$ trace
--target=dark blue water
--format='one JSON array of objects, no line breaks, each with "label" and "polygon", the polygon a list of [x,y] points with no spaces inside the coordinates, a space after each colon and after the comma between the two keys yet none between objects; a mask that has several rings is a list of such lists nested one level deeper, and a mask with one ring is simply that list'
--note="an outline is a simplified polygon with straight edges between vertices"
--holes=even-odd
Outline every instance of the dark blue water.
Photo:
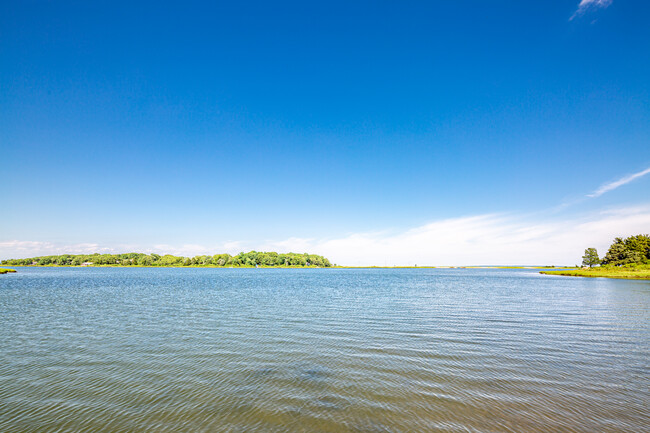
[{"label": "dark blue water", "polygon": [[543,276],[532,270],[428,269],[387,270],[317,269],[276,269],[18,268],[18,274],[0,275],[0,432],[402,432],[425,431],[458,432],[650,432],[650,282]]}]

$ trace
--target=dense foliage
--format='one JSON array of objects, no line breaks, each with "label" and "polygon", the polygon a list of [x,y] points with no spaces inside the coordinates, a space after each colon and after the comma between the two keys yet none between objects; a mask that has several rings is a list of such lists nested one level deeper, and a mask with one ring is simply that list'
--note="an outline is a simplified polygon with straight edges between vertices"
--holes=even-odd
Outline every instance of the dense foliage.
[{"label": "dense foliage", "polygon": [[70,255],[69,254],[19,259],[2,260],[2,265],[25,266],[33,265],[40,266],[54,265],[63,266],[117,265],[122,266],[205,266],[228,267],[253,266],[288,266],[303,267],[307,266],[330,267],[331,265],[328,259],[318,255],[289,253],[283,254],[275,252],[260,252],[253,251],[232,256],[228,254],[206,255],[196,256],[191,258],[179,256],[136,253],[114,254]]},{"label": "dense foliage", "polygon": [[650,236],[646,234],[627,237],[629,238],[624,239],[617,237],[602,260],[602,265],[609,265],[616,266],[636,264],[650,264]]}]

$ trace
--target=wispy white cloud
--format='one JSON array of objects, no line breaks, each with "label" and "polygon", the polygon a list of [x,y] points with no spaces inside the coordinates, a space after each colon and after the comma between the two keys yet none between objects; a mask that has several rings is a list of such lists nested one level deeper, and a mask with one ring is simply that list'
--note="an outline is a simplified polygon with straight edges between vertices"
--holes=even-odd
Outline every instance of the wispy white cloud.
[{"label": "wispy white cloud", "polygon": [[16,256],[25,257],[39,255],[70,254],[89,254],[97,252],[104,253],[110,253],[115,252],[114,248],[102,246],[96,243],[59,244],[50,242],[12,240],[0,242],[0,254],[6,251],[11,252]]},{"label": "wispy white cloud", "polygon": [[187,256],[191,257],[197,255],[212,255],[218,253],[222,253],[237,254],[245,249],[245,245],[240,241],[228,241],[220,243],[207,245],[195,244],[185,244],[178,246],[179,245],[163,244],[157,244],[152,247],[139,248],[135,250],[139,252],[162,254],[169,254],[181,256]]},{"label": "wispy white cloud", "polygon": [[613,190],[631,182],[637,179],[650,173],[650,168],[641,171],[624,177],[615,181],[604,184],[595,191],[587,196],[592,198],[601,196],[605,193]]},{"label": "wispy white cloud", "polygon": [[[67,253],[74,254],[138,252],[191,256],[203,254],[227,253],[234,254],[243,251],[311,252],[324,255],[335,263],[347,265],[428,265],[569,264],[576,263],[586,247],[597,247],[603,254],[614,237],[645,233],[650,229],[650,204],[640,206],[622,208],[563,218],[506,214],[486,214],[446,219],[399,231],[362,232],[326,239],[292,237],[287,239],[263,242],[255,241],[230,241],[206,245],[192,244],[174,245],[168,244],[140,245],[124,244],[107,246],[94,243],[61,244],[50,242],[15,240],[0,241],[0,258],[18,258]],[[650,168],[603,185],[586,197],[598,197],[650,173]],[[555,208],[554,214],[572,203]]]},{"label": "wispy white cloud", "polygon": [[615,237],[648,232],[650,225],[650,205],[638,207],[610,210],[553,222],[531,220],[526,217],[511,215],[482,215],[436,221],[397,233],[355,233],[342,238],[323,240],[294,239],[265,245],[265,249],[272,250],[282,245],[285,250],[308,251],[324,255],[337,264],[358,265],[487,265],[510,264],[534,265],[539,264],[559,265],[576,264],[587,247],[596,247],[602,255]]},{"label": "wispy white cloud", "polygon": [[611,5],[613,0],[581,0],[575,13],[571,16],[570,20],[572,20],[576,17],[582,15],[586,12],[591,9],[596,9],[600,8],[602,9],[606,8]]},{"label": "wispy white cloud", "polygon": [[363,232],[330,239],[296,238],[261,243],[250,241],[232,242],[210,245],[189,244],[178,246],[161,244],[148,247],[124,246],[102,247],[96,243],[63,245],[46,242],[14,241],[0,242],[0,258],[29,257],[48,254],[138,251],[175,254],[188,256],[226,252],[233,254],[248,250],[290,252],[307,252],[325,255],[334,263],[345,265],[489,265],[508,264],[535,265],[571,265],[577,263],[586,247],[596,247],[602,256],[615,237],[646,233],[650,228],[650,205],[609,210],[550,221],[529,216],[517,215],[489,214],[438,220],[416,227],[399,231]]},{"label": "wispy white cloud", "polygon": [[163,254],[169,254],[181,256],[191,256],[204,254],[208,254],[208,247],[202,245],[196,244],[185,244],[178,246],[179,245],[161,244],[157,244],[152,247],[138,250],[138,252],[150,253]]}]

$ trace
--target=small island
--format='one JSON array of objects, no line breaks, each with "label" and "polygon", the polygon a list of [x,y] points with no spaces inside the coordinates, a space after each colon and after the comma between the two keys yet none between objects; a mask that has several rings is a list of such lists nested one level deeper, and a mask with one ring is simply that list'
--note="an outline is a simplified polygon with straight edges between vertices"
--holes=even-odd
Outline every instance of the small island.
[{"label": "small island", "polygon": [[542,274],[587,277],[597,277],[631,279],[650,279],[650,235],[641,235],[631,236],[625,239],[619,237],[615,239],[602,261],[598,256],[596,248],[587,248],[583,257],[582,268],[568,269],[556,271],[541,271]]},{"label": "small island", "polygon": [[162,267],[281,267],[292,268],[315,267],[332,267],[330,261],[323,256],[312,254],[265,252],[251,251],[247,253],[242,252],[234,256],[229,254],[201,255],[193,257],[137,253],[75,255],[67,254],[18,259],[10,259],[2,260],[1,265],[18,266],[73,266],[84,267],[95,266]]},{"label": "small island", "polygon": [[15,273],[16,271],[17,270],[5,268],[0,268],[0,274]]}]

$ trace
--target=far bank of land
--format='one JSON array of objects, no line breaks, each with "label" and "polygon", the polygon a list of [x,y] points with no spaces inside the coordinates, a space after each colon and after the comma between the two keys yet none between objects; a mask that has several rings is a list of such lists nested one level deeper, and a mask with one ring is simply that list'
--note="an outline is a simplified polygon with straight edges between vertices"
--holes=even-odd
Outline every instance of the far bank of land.
[{"label": "far bank of land", "polygon": [[621,266],[614,266],[596,267],[584,269],[556,270],[558,271],[548,270],[542,271],[539,273],[550,275],[575,276],[578,277],[598,277],[609,278],[632,279],[639,279],[650,280],[650,265],[638,265],[633,267]]}]

